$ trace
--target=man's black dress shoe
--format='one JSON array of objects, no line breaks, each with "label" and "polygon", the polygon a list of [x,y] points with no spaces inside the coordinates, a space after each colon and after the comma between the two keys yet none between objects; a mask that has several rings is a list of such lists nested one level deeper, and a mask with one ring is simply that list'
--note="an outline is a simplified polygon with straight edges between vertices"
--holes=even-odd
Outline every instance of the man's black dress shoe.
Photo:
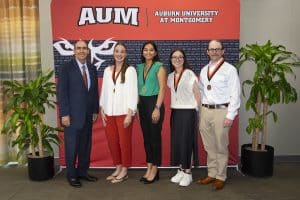
[{"label": "man's black dress shoe", "polygon": [[93,176],[87,174],[86,176],[79,176],[79,180],[80,179],[91,182],[95,182],[99,179],[97,177]]},{"label": "man's black dress shoe", "polygon": [[74,187],[78,188],[82,186],[80,181],[78,181],[80,180],[75,178],[72,178],[68,179],[69,184]]}]

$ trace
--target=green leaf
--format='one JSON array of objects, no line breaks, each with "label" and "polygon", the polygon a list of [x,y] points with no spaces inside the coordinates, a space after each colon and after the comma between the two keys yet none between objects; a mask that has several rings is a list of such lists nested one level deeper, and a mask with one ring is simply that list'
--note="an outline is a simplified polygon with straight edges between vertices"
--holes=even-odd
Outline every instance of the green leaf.
[{"label": "green leaf", "polygon": [[12,145],[17,146],[20,150],[20,154],[29,150],[31,144],[32,145],[37,148],[39,140],[39,136],[38,131],[41,131],[43,148],[49,151],[51,150],[51,144],[59,144],[59,139],[56,134],[59,128],[49,126],[43,123],[42,116],[45,112],[45,106],[55,109],[55,102],[49,98],[56,96],[56,90],[55,83],[51,82],[54,72],[51,70],[26,83],[22,83],[14,80],[10,81],[3,81],[4,89],[4,93],[8,98],[8,100],[4,106],[3,112],[9,114],[1,130],[1,134],[6,134],[12,137]]},{"label": "green leaf", "polygon": [[[248,119],[248,124],[246,128],[247,133],[250,134],[256,129],[262,130],[264,126],[262,118],[263,119],[264,115],[272,114],[274,122],[278,121],[277,114],[273,111],[269,111],[264,114],[259,113],[257,109],[257,97],[261,96],[261,102],[267,102],[267,106],[271,106],[275,104],[295,102],[297,101],[297,90],[288,82],[287,75],[290,74],[296,77],[292,69],[300,66],[300,60],[298,56],[292,52],[286,50],[286,47],[282,45],[275,45],[269,40],[264,44],[246,44],[245,46],[240,48],[239,62],[237,64],[237,68],[240,70],[247,62],[254,63],[255,67],[253,77],[248,80],[244,80],[242,86],[242,94],[247,98],[245,105],[246,110],[252,110],[255,116]],[[250,87],[251,90],[247,90],[246,86]],[[245,92],[249,91],[249,93]]]}]

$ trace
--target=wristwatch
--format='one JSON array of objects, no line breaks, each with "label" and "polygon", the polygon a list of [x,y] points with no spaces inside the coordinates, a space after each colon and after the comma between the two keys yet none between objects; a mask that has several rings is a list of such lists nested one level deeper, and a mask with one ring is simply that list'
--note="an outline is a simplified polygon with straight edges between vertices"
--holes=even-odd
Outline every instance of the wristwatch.
[{"label": "wristwatch", "polygon": [[161,106],[155,105],[155,109],[159,109],[158,110],[161,108],[159,107]]}]

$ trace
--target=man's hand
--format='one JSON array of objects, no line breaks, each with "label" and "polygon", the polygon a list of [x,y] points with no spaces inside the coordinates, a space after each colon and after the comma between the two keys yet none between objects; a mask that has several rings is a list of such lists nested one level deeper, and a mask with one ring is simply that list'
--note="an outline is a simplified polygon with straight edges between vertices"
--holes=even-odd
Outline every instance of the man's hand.
[{"label": "man's hand", "polygon": [[70,117],[68,116],[64,116],[63,118],[62,116],[61,122],[64,127],[69,127],[70,125]]},{"label": "man's hand", "polygon": [[231,120],[227,118],[225,118],[223,125],[225,127],[231,127],[233,123],[233,120]]}]

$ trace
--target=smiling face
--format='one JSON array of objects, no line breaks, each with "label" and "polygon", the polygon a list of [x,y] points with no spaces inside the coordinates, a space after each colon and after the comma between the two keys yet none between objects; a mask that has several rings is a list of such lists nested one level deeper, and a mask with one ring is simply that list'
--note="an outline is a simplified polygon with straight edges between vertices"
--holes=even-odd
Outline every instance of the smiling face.
[{"label": "smiling face", "polygon": [[118,46],[115,46],[113,55],[114,55],[115,62],[118,63],[123,63],[126,58],[127,54],[127,52],[125,46],[124,46],[120,44],[116,45]]},{"label": "smiling face", "polygon": [[183,53],[179,51],[175,51],[171,56],[171,62],[175,69],[175,71],[180,71],[183,67],[184,61],[184,57]]},{"label": "smiling face", "polygon": [[149,43],[150,44],[146,44],[143,49],[143,57],[144,57],[146,61],[153,61],[153,59],[157,54],[157,53],[153,45]]},{"label": "smiling face", "polygon": [[81,40],[75,43],[74,52],[75,57],[79,62],[84,63],[85,63],[87,56],[89,52],[89,50],[85,41]]},{"label": "smiling face", "polygon": [[211,62],[216,62],[220,60],[223,56],[225,51],[221,42],[216,40],[211,40],[213,41],[210,41],[208,46],[207,53],[210,58]]}]

